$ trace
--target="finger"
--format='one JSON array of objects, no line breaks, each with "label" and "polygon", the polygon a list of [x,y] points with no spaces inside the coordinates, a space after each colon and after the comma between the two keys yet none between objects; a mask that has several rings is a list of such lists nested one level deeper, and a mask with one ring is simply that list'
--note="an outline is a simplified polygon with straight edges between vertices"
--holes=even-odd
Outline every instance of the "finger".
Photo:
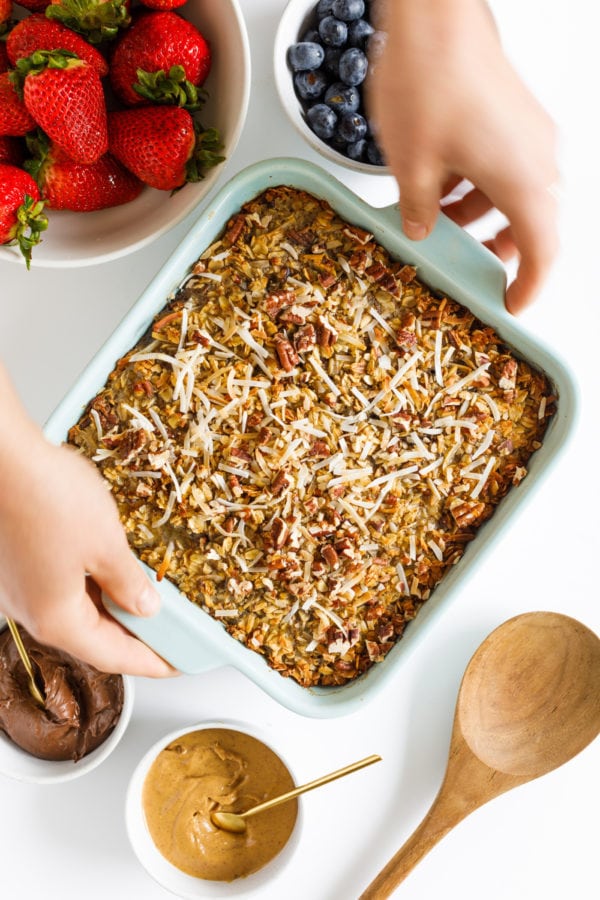
[{"label": "finger", "polygon": [[512,237],[520,256],[520,261],[516,277],[507,290],[506,307],[513,314],[518,313],[532,301],[546,279],[558,250],[557,207],[555,198],[544,188],[536,194],[523,198],[523,202],[516,208],[512,209],[508,206],[503,210],[510,221]]},{"label": "finger", "polygon": [[442,193],[442,185],[445,180],[442,174],[434,165],[410,170],[398,177],[400,193],[399,206],[403,230],[407,237],[412,240],[422,240],[431,232],[435,224],[439,211],[440,198]]},{"label": "finger", "polygon": [[53,616],[51,622],[39,639],[62,649],[98,668],[100,671],[158,678],[176,675],[176,670],[141,641],[132,635],[119,623],[110,616],[103,607],[98,608],[88,593],[84,592],[70,607],[67,615],[61,617],[60,630],[57,631],[57,617]]},{"label": "finger", "polygon": [[511,228],[507,227],[499,232],[494,238],[485,241],[484,245],[494,253],[501,261],[505,262],[509,261],[519,254],[513,238]]},{"label": "finger", "polygon": [[151,616],[156,614],[160,606],[160,597],[131,551],[120,523],[116,518],[112,528],[108,528],[103,540],[99,541],[99,547],[96,557],[88,566],[89,573],[110,598],[123,609],[136,615]]},{"label": "finger", "polygon": [[462,226],[466,226],[480,218],[492,209],[493,205],[489,198],[479,189],[474,189],[470,191],[461,199],[444,206],[444,213],[457,224]]}]

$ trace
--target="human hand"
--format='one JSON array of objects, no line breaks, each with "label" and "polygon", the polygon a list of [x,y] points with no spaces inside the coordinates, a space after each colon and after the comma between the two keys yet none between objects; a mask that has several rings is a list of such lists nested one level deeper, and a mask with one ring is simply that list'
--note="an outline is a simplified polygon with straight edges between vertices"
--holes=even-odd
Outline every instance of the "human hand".
[{"label": "human hand", "polygon": [[175,670],[110,616],[100,601],[100,587],[123,609],[138,615],[148,616],[158,611],[159,597],[131,552],[112,497],[92,465],[69,448],[50,445],[24,415],[5,387],[0,371],[0,610],[23,625],[40,642],[60,648],[104,671],[158,677],[176,674]]},{"label": "human hand", "polygon": [[553,122],[516,74],[502,51],[495,25],[487,7],[481,0],[388,0],[379,6],[380,25],[388,34],[382,57],[375,60],[368,88],[369,107],[383,151],[400,187],[400,212],[405,233],[414,241],[425,237],[434,227],[442,198],[463,178],[474,187],[460,200],[444,207],[444,212],[460,225],[467,225],[495,207],[508,219],[508,225],[485,243],[504,261],[519,256],[518,274],[507,290],[506,307],[516,314],[534,298],[550,268],[558,247],[556,199],[551,190],[558,180]]}]

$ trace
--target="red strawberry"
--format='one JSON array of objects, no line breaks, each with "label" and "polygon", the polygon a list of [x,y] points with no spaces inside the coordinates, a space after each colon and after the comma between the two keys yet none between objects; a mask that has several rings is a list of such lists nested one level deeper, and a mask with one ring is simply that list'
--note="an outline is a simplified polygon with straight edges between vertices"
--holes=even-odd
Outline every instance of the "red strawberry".
[{"label": "red strawberry", "polygon": [[49,144],[44,135],[28,142],[29,148],[35,152],[36,158],[27,161],[26,168],[35,179],[47,206],[56,209],[64,209],[80,212],[88,212],[118,205],[132,201],[141,193],[144,184],[109,154],[105,154],[95,163],[88,165],[74,162],[57,145]]},{"label": "red strawberry", "polygon": [[7,27],[12,15],[12,0],[0,0],[0,34],[4,33]]},{"label": "red strawberry", "polygon": [[43,12],[47,7],[50,4],[51,0],[15,0],[15,2],[18,2],[18,5],[27,9],[31,12]]},{"label": "red strawberry", "polygon": [[179,107],[161,106],[151,106],[111,112],[108,117],[109,137],[109,151],[139,178],[152,187],[164,190],[174,190],[189,181],[199,181],[203,176],[202,170],[218,163],[224,158],[216,155],[221,146],[217,132],[213,129],[202,131],[188,111]]},{"label": "red strawberry", "polygon": [[0,164],[0,244],[18,244],[29,269],[32,249],[40,241],[40,233],[47,228],[47,219],[42,211],[44,204],[40,199],[37,185],[29,174],[16,166]]},{"label": "red strawberry", "polygon": [[22,136],[35,127],[35,122],[11,81],[9,72],[2,72],[0,76],[0,135]]},{"label": "red strawberry", "polygon": [[17,137],[4,136],[0,136],[0,163],[16,166],[21,166],[23,159],[23,150],[22,143]]},{"label": "red strawberry", "polygon": [[37,51],[29,57],[17,61],[15,74],[17,83],[22,83],[24,103],[36,122],[58,146],[77,162],[90,164],[95,162],[108,150],[106,111],[102,86],[98,73],[92,66],[68,52]]},{"label": "red strawberry", "polygon": [[4,40],[0,40],[0,73],[8,71],[10,67],[10,64],[6,48],[6,43]]},{"label": "red strawberry", "polygon": [[188,0],[141,0],[144,6],[152,9],[161,10],[170,10],[184,5]]},{"label": "red strawberry", "polygon": [[95,44],[114,39],[122,28],[127,28],[131,22],[130,9],[130,0],[51,0],[46,10],[46,15],[51,19],[59,22],[81,34],[91,43]]},{"label": "red strawberry", "polygon": [[100,77],[105,76],[108,72],[108,65],[101,53],[81,37],[70,29],[56,22],[50,20],[41,14],[34,14],[17,23],[6,39],[7,52],[11,65],[15,66],[18,59],[28,57],[37,50],[67,50],[77,55],[80,59],[84,60],[97,70]]},{"label": "red strawberry", "polygon": [[118,97],[129,106],[142,104],[148,101],[181,105],[196,110],[199,106],[197,87],[202,85],[209,72],[211,64],[210,48],[202,35],[195,26],[177,14],[169,11],[144,13],[119,40],[112,55],[110,69],[111,84]]}]

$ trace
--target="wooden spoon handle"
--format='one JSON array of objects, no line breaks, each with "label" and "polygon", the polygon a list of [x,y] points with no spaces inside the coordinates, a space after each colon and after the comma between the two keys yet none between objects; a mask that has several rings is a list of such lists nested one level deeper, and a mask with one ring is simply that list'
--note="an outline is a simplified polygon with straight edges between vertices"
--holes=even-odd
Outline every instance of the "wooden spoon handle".
[{"label": "wooden spoon handle", "polygon": [[450,811],[444,803],[440,803],[441,795],[440,794],[421,823],[361,895],[359,900],[382,900],[389,897],[394,890],[405,878],[416,865],[455,825],[472,810],[468,809]]}]

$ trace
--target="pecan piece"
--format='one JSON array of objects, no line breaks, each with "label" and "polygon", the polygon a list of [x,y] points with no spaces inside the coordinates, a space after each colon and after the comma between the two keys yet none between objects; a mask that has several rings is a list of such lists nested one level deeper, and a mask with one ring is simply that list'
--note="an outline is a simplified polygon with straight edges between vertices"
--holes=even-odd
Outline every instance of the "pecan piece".
[{"label": "pecan piece", "polygon": [[275,496],[279,496],[290,487],[292,480],[286,470],[282,469],[276,475],[271,485],[271,493]]},{"label": "pecan piece", "polygon": [[450,511],[455,521],[460,528],[466,527],[473,524],[478,520],[485,510],[485,503],[477,501],[462,501],[452,507]]},{"label": "pecan piece", "polygon": [[276,352],[280,365],[286,372],[290,372],[300,360],[300,358],[289,339],[280,333],[277,333],[274,338]]},{"label": "pecan piece", "polygon": [[271,319],[275,319],[282,310],[287,307],[293,306],[296,299],[295,291],[288,289],[284,289],[275,291],[265,297],[265,308],[267,313]]},{"label": "pecan piece", "polygon": [[290,535],[290,529],[284,520],[280,517],[276,517],[273,522],[272,527],[272,532],[274,547],[280,549],[285,545]]},{"label": "pecan piece", "polygon": [[311,323],[307,323],[298,328],[294,337],[294,343],[296,351],[299,353],[310,351],[316,344],[317,338],[315,328]]},{"label": "pecan piece", "polygon": [[339,562],[339,558],[337,553],[334,547],[330,544],[326,544],[321,550],[321,554],[327,563],[331,568],[335,568]]},{"label": "pecan piece", "polygon": [[318,316],[317,333],[317,339],[319,347],[323,350],[331,350],[334,346],[337,340],[338,333],[323,316]]}]

